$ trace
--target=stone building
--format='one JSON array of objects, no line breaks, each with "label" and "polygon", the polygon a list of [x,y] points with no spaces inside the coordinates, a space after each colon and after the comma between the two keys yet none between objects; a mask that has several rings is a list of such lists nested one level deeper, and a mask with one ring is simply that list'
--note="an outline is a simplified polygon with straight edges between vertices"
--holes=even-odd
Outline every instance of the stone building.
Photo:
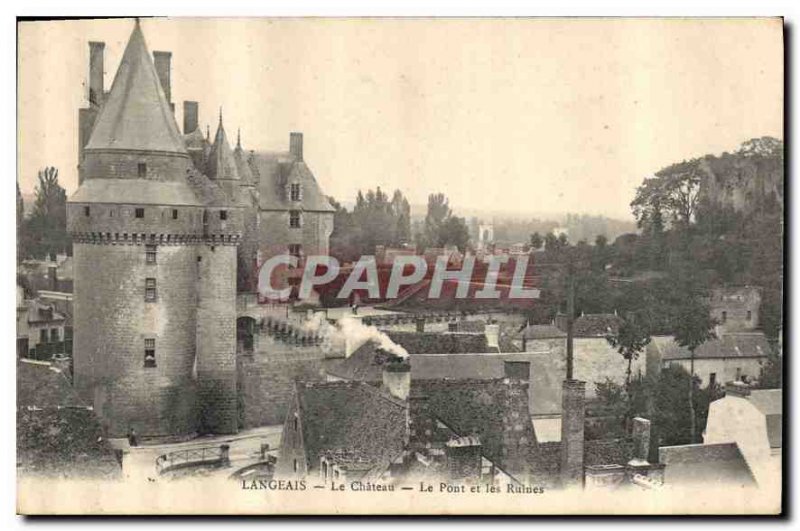
[{"label": "stone building", "polygon": [[183,101],[183,133],[178,128],[171,99],[171,52],[149,52],[137,20],[110,90],[104,88],[104,43],[90,42],[88,106],[79,110],[79,187],[68,203],[68,228],[74,241],[74,356],[75,386],[91,400],[112,436],[123,435],[132,427],[142,436],[183,436],[201,432],[230,433],[239,429],[241,416],[237,386],[237,292],[255,292],[259,265],[271,256],[289,253],[300,256],[327,251],[334,213],[303,158],[303,134],[291,133],[288,153],[244,151],[239,134],[232,149],[221,113],[214,138],[200,132],[197,101]]}]

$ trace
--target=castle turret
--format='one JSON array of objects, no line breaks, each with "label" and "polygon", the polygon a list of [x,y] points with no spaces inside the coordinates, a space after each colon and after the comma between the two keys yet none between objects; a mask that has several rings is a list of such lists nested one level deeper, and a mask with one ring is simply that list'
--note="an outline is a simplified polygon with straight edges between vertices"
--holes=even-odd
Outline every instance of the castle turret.
[{"label": "castle turret", "polygon": [[[81,162],[82,183],[68,202],[68,227],[73,239],[74,269],[74,376],[77,389],[93,400],[96,409],[112,436],[123,436],[131,427],[143,436],[191,434],[202,426],[235,432],[236,409],[231,413],[226,389],[235,388],[235,375],[228,370],[235,355],[235,312],[226,313],[235,303],[235,249],[241,229],[240,213],[214,190],[215,185],[194,170],[137,20],[111,87],[97,116]],[[233,421],[201,418],[211,409],[231,416]],[[220,408],[208,408],[208,396],[222,397]],[[214,354],[197,340],[209,342],[205,335],[214,336]],[[200,309],[211,304],[217,308],[214,317]]]}]

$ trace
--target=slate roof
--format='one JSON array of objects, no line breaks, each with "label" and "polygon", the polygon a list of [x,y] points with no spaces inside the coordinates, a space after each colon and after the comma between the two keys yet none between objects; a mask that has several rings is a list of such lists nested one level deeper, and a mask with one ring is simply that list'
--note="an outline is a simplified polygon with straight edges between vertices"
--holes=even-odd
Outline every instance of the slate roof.
[{"label": "slate roof", "polygon": [[206,149],[209,147],[205,137],[199,128],[189,133],[183,135],[183,139],[187,150],[199,150],[201,151]]},{"label": "slate roof", "polygon": [[[304,161],[295,160],[288,152],[276,152],[255,151],[249,161],[259,192],[259,205],[261,210],[273,210],[284,211],[298,208],[305,211],[334,212],[333,208],[324,194],[312,173]],[[286,184],[290,182],[299,182],[302,187],[302,200],[298,202],[291,202],[286,192]]]},{"label": "slate roof", "polygon": [[548,324],[543,325],[528,325],[523,330],[521,336],[527,339],[539,339],[562,338],[566,337],[567,334],[554,325]]},{"label": "slate roof", "polygon": [[710,488],[714,486],[755,486],[755,479],[736,443],[721,443],[717,444],[697,444],[663,447],[659,448],[659,462],[665,465],[665,485],[682,485],[701,484]]},{"label": "slate roof", "polygon": [[240,180],[234,155],[227,138],[223,124],[221,114],[218,127],[209,155],[206,166],[206,174],[210,179],[219,180]]},{"label": "slate roof", "polygon": [[237,145],[234,150],[233,153],[237,171],[241,180],[242,184],[250,186],[256,184],[254,175],[250,167],[248,160],[249,157],[242,148],[239,140],[237,140]]},{"label": "slate roof", "polygon": [[[706,342],[695,350],[695,359],[712,359],[758,357],[766,357],[770,351],[769,345],[763,333],[757,332],[733,333],[722,335],[718,338]],[[691,355],[688,349],[679,346],[671,336],[657,336],[652,338],[652,345],[661,355],[663,361],[690,359]]]},{"label": "slate roof", "polygon": [[99,422],[84,400],[77,395],[64,373],[46,363],[20,359],[17,364],[17,467],[21,475],[40,475],[45,477],[96,478],[118,478],[121,470],[112,449],[104,438]]},{"label": "slate roof", "polygon": [[767,426],[767,434],[769,442],[771,448],[782,448],[782,389],[758,389],[751,391],[747,398],[761,413],[765,415]]},{"label": "slate roof", "polygon": [[167,102],[138,21],[137,21],[130,37],[111,87],[95,123],[91,136],[85,148],[86,151],[99,150],[127,150],[176,153],[185,155],[187,152],[170,106]]},{"label": "slate roof", "polygon": [[83,203],[130,204],[151,204],[177,206],[196,206],[202,204],[187,182],[159,181],[144,179],[86,179],[70,198],[70,202]]},{"label": "slate roof", "polygon": [[406,426],[406,412],[404,403],[363,382],[297,382],[296,389],[305,453],[310,466],[314,468],[319,467],[320,457],[326,453],[346,449],[352,456],[377,466],[387,466],[391,460],[400,455],[403,449]]},{"label": "slate roof", "polygon": [[[385,331],[392,341],[406,349],[412,357],[412,377],[417,378],[494,378],[503,376],[503,354],[489,351],[484,334],[446,333],[428,333]],[[379,348],[377,343],[369,341],[356,350],[348,357],[329,369],[328,373],[342,378],[374,382],[381,381],[383,366],[389,356]]]},{"label": "slate roof", "polygon": [[495,311],[506,312],[512,310],[529,310],[539,303],[538,299],[509,298],[509,285],[499,284],[495,287],[500,294],[498,298],[477,298],[474,294],[484,288],[484,282],[470,282],[466,297],[461,298],[457,297],[458,281],[449,279],[444,280],[439,298],[429,298],[431,279],[426,279],[402,291],[398,298],[383,305],[387,309],[394,309],[412,312],[419,311]]}]

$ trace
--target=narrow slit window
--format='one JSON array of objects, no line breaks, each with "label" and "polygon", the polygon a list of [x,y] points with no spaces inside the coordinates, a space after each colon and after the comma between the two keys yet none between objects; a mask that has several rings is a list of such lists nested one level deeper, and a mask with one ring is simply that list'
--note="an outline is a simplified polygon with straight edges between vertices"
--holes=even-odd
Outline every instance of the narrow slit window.
[{"label": "narrow slit window", "polygon": [[176,209],[172,209],[172,219],[174,220],[178,219],[178,210]]},{"label": "narrow slit window", "polygon": [[84,215],[87,217],[91,216],[90,215],[90,207],[88,206],[84,206]]},{"label": "narrow slit window", "polygon": [[144,367],[149,368],[156,367],[156,361],[155,338],[146,338],[144,341]]},{"label": "narrow slit window", "polygon": [[138,170],[138,177],[141,178],[146,178],[147,174],[147,167],[146,163],[138,163],[137,172]]}]

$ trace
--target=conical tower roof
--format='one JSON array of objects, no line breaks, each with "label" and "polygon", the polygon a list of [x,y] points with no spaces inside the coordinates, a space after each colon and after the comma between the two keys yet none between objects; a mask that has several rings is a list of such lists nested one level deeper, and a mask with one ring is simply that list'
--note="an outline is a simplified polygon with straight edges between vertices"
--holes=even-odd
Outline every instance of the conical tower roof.
[{"label": "conical tower roof", "polygon": [[233,152],[236,165],[239,176],[243,184],[246,185],[251,186],[255,184],[255,179],[248,162],[248,157],[241,145],[241,137],[240,132],[237,132],[237,145]]},{"label": "conical tower roof", "polygon": [[167,102],[137,19],[109,93],[96,122],[91,137],[85,149],[89,151],[94,150],[125,150],[187,154],[186,150],[170,107]]},{"label": "conical tower roof", "polygon": [[207,165],[207,174],[209,178],[220,180],[240,180],[235,159],[227,139],[222,120],[222,116],[220,112],[220,119],[214,142],[211,148]]}]

